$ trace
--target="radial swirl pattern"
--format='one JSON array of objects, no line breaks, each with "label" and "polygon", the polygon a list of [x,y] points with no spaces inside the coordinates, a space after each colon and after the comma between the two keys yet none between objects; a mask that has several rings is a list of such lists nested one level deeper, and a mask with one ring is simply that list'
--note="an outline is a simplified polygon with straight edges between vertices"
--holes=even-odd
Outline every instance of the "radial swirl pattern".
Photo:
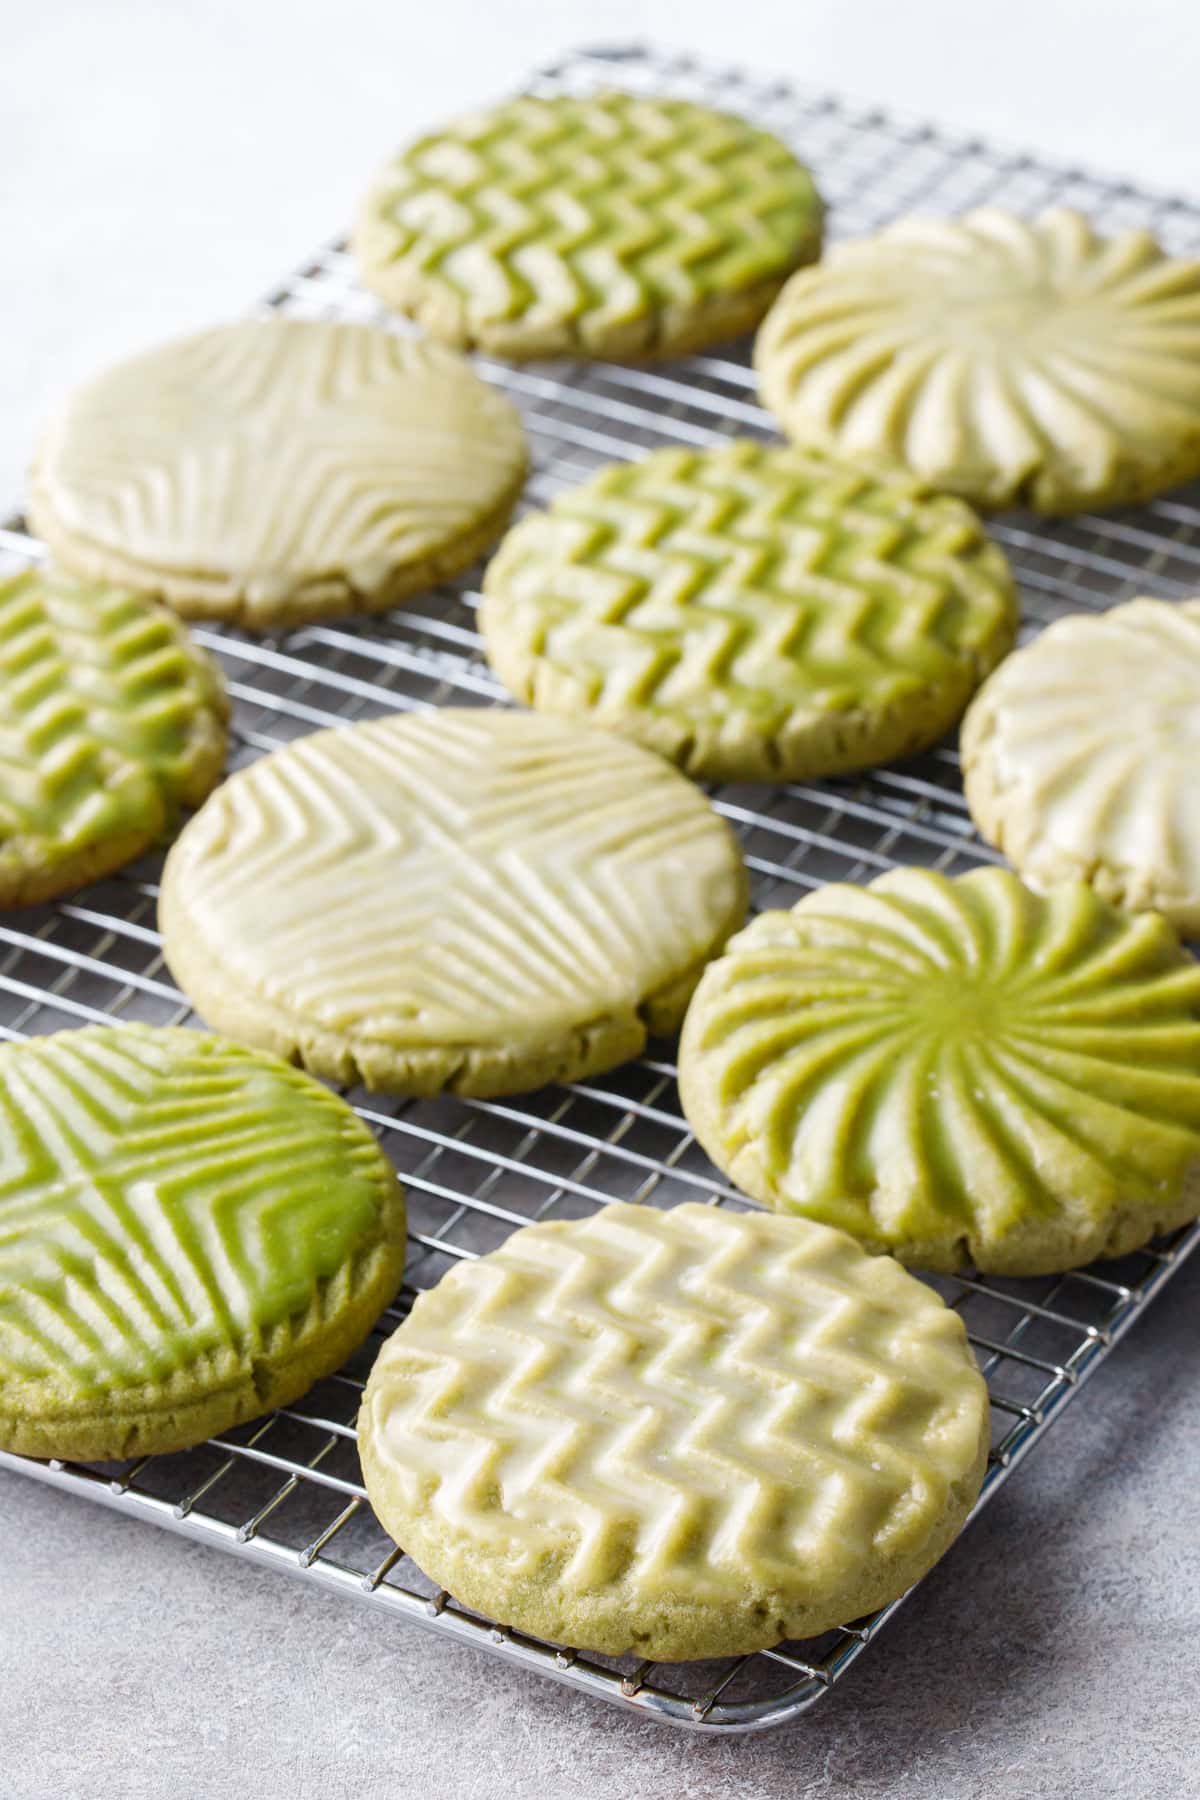
[{"label": "radial swirl pattern", "polygon": [[1003,665],[985,684],[963,724],[962,751],[966,797],[980,832],[1038,886],[1068,879],[1088,880],[1104,897],[1129,908],[1160,910],[1185,934],[1200,933],[1200,601],[1172,604],[1140,598],[1100,616],[1081,614],[1058,620]]},{"label": "radial swirl pattern", "polygon": [[870,1247],[943,1271],[967,1264],[1004,1273],[1048,1273],[1131,1248],[1200,1211],[1200,971],[1161,916],[1118,913],[1083,884],[1065,884],[1040,897],[1007,872],[992,868],[952,880],[919,869],[889,873],[865,889],[835,884],[806,897],[790,912],[764,913],[739,935],[701,981],[685,1024],[680,1057],[681,1100],[697,1136],[719,1167],[760,1203],[838,1224]]},{"label": "radial swirl pattern", "polygon": [[1056,207],[1031,222],[992,207],[952,219],[902,219],[875,236],[837,246],[820,266],[793,277],[764,324],[754,353],[764,400],[794,439],[824,448],[891,454],[935,485],[987,506],[1025,504],[1049,514],[1140,499],[1200,472],[1200,262],[1168,257],[1145,230],[1099,238],[1079,213]]},{"label": "radial swirl pattern", "polygon": [[42,436],[32,471],[29,504],[31,522],[65,565],[79,572],[153,589],[184,614],[266,625],[385,607],[471,562],[503,528],[527,469],[524,433],[514,406],[449,351],[346,322],[277,318],[243,320],[153,349],[98,376],[71,396]]},{"label": "radial swirl pattern", "polygon": [[388,304],[414,316],[437,338],[518,358],[575,353],[614,357],[679,353],[718,341],[756,324],[788,274],[820,251],[822,207],[808,173],[780,141],[743,120],[683,101],[610,92],[592,96],[521,97],[487,112],[472,114],[406,147],[382,172],[361,210],[353,242],[364,279]]},{"label": "radial swirl pattern", "polygon": [[292,1398],[343,1360],[399,1285],[404,1257],[404,1204],[390,1164],[351,1109],[312,1079],[272,1059],[196,1032],[130,1026],[85,1028],[0,1049],[0,1446],[35,1455],[102,1459],[179,1447]]},{"label": "radial swirl pattern", "polygon": [[893,1599],[936,1560],[957,1532],[980,1486],[988,1435],[988,1397],[957,1315],[888,1258],[868,1258],[847,1236],[813,1223],[688,1204],[667,1212],[615,1203],[586,1220],[526,1227],[486,1258],[458,1266],[418,1302],[376,1360],[359,1420],[367,1490],[381,1519],[425,1571],[461,1600],[525,1631],[615,1654],[631,1650],[656,1660],[723,1655],[815,1633]]}]

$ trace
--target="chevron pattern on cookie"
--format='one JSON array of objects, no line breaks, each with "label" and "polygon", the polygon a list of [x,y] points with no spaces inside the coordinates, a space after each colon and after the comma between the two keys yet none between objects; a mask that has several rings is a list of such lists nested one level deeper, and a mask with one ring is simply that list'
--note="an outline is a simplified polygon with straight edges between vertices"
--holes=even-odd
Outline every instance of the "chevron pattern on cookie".
[{"label": "chevron pattern on cookie", "polygon": [[28,904],[72,889],[136,856],[175,825],[181,806],[198,804],[219,778],[224,758],[228,706],[218,668],[166,609],[131,591],[77,581],[51,567],[0,580],[0,905]]},{"label": "chevron pattern on cookie", "polygon": [[503,527],[525,476],[526,445],[519,417],[511,403],[447,350],[351,323],[276,318],[243,320],[153,349],[89,381],[70,398],[43,435],[32,470],[29,511],[34,527],[69,568],[160,592],[179,612],[264,625],[384,607],[471,562]]},{"label": "chevron pattern on cookie", "polygon": [[897,1595],[945,1549],[978,1491],[987,1433],[988,1398],[957,1315],[888,1258],[868,1258],[844,1234],[807,1222],[687,1204],[666,1212],[615,1203],[587,1220],[525,1227],[485,1259],[458,1266],[415,1306],[379,1355],[365,1394],[358,1432],[368,1492],[380,1517],[421,1568],[461,1600],[523,1630],[617,1655],[628,1650],[660,1660],[744,1651],[846,1621]]},{"label": "chevron pattern on cookie", "polygon": [[912,868],[888,873],[865,888],[836,884],[808,895],[789,912],[764,913],[739,935],[702,979],[687,1017],[680,1048],[680,1093],[687,1119],[715,1163],[747,1193],[767,1206],[824,1220],[907,1262],[949,1271],[968,1264],[1007,1275],[1049,1273],[1129,1250],[1200,1213],[1200,971],[1161,916],[1118,913],[1081,883],[1061,885],[1040,897],[1003,869],[977,870],[957,880]]},{"label": "chevron pattern on cookie", "polygon": [[681,353],[730,336],[757,323],[789,272],[819,254],[823,208],[809,174],[780,141],[738,118],[683,101],[609,92],[594,96],[521,97],[489,111],[470,115],[408,146],[383,170],[361,209],[353,242],[363,279],[385,302],[417,318],[431,334],[458,346],[477,346],[511,358],[578,353],[612,357]]},{"label": "chevron pattern on cookie", "polygon": [[181,835],[165,870],[159,913],[168,963],[209,1022],[337,1078],[405,1091],[515,1091],[623,1060],[641,1050],[648,1030],[674,1030],[701,966],[745,916],[746,882],[735,840],[701,794],[659,760],[600,731],[496,710],[444,709],[315,734],[262,759],[230,779]]},{"label": "chevron pattern on cookie", "polygon": [[962,502],[935,495],[904,473],[800,450],[740,442],[710,451],[664,450],[636,463],[611,465],[513,528],[485,573],[481,626],[489,661],[517,698],[547,712],[589,712],[599,724],[628,734],[700,777],[718,779],[814,777],[910,753],[935,741],[956,721],[974,687],[1010,647],[1016,628],[1015,591],[1006,561]]},{"label": "chevron pattern on cookie", "polygon": [[955,219],[904,218],[871,237],[837,246],[819,268],[793,277],[763,325],[754,350],[763,400],[794,440],[842,453],[867,452],[895,457],[936,486],[988,507],[1022,504],[1048,514],[1140,500],[1200,472],[1200,261],[1169,257],[1143,229],[1101,238],[1078,212],[1056,207],[1029,221],[989,206]]},{"label": "chevron pattern on cookie", "polygon": [[1142,597],[1100,615],[1080,614],[1057,620],[987,681],[963,723],[963,772],[968,805],[983,836],[1002,850],[1038,886],[1069,879],[1086,880],[1107,899],[1128,908],[1159,910],[1187,935],[1200,932],[1200,599],[1174,604]]},{"label": "chevron pattern on cookie", "polygon": [[274,1059],[195,1032],[126,1026],[81,1029],[0,1049],[0,1444],[37,1455],[113,1456],[186,1442],[262,1410],[336,1366],[397,1288],[404,1259],[403,1205],[390,1164],[349,1107],[310,1078]]}]

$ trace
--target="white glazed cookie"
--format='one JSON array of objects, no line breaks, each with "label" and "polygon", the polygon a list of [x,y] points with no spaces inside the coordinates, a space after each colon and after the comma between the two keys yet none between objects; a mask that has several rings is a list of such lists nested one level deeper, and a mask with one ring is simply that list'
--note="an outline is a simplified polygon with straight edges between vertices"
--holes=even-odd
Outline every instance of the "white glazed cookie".
[{"label": "white glazed cookie", "polygon": [[897,1597],[938,1559],[959,1531],[980,1488],[988,1440],[988,1396],[957,1314],[889,1258],[868,1256],[845,1234],[812,1222],[687,1204],[666,1212],[614,1203],[586,1220],[525,1227],[489,1256],[458,1266],[420,1299],[376,1359],[359,1418],[359,1443],[368,1495],[382,1522],[421,1568],[460,1601],[524,1632],[599,1651],[673,1661],[745,1652],[852,1620]]},{"label": "white glazed cookie", "polygon": [[1038,887],[1073,878],[1088,881],[1104,897],[1127,908],[1160,910],[1184,934],[1200,932],[1200,600],[1173,604],[1142,597],[1101,615],[1079,614],[1059,619],[1001,666],[981,689],[962,725],[962,757],[966,797],[977,827]]},{"label": "white glazed cookie", "polygon": [[896,457],[932,484],[988,507],[1023,504],[1048,514],[1140,500],[1200,472],[1200,262],[1170,257],[1141,229],[1101,238],[1077,212],[1055,207],[1031,222],[990,206],[953,219],[904,218],[870,237],[837,246],[821,264],[792,278],[764,323],[754,349],[763,400],[795,441],[843,453],[868,452]]},{"label": "white glazed cookie", "polygon": [[521,488],[527,461],[523,428],[512,404],[449,351],[351,323],[276,318],[244,320],[158,347],[103,373],[73,393],[43,434],[31,473],[29,519],[63,564],[80,575],[120,581],[158,593],[185,616],[227,619],[259,628],[389,606],[473,562],[502,528]]},{"label": "white glazed cookie", "polygon": [[652,754],[588,727],[511,712],[445,709],[312,734],[256,762],[230,779],[191,821],[167,861],[159,903],[165,952],[174,975],[210,1025],[336,1079],[406,1093],[506,1094],[607,1069],[641,1052],[648,1033],[675,1030],[701,969],[745,916],[746,878],[734,836],[696,788]]}]

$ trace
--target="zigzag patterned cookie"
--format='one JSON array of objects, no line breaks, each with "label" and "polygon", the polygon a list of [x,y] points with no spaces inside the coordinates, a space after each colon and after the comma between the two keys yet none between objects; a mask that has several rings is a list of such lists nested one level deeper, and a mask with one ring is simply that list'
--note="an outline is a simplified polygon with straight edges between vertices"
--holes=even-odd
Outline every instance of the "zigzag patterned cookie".
[{"label": "zigzag patterned cookie", "polygon": [[988,1439],[988,1398],[957,1314],[888,1258],[869,1258],[845,1235],[808,1222],[685,1204],[667,1213],[615,1203],[587,1220],[526,1227],[490,1256],[457,1267],[418,1302],[377,1358],[359,1416],[360,1451],[369,1495],[379,1517],[417,1564],[461,1601],[521,1630],[586,1648],[670,1660],[744,1652],[851,1620],[898,1596],[942,1554],[959,1529],[980,1487]]},{"label": "zigzag patterned cookie", "polygon": [[450,352],[350,323],[276,318],[243,320],[153,349],[102,374],[73,394],[43,434],[31,474],[29,519],[65,565],[81,573],[160,592],[180,613],[264,626],[387,607],[470,564],[505,524],[523,482],[527,459],[523,428],[513,405]]},{"label": "zigzag patterned cookie", "polygon": [[1145,230],[1099,238],[1079,213],[1056,207],[1030,222],[990,206],[947,220],[904,218],[873,237],[837,246],[820,266],[791,280],[762,327],[754,350],[763,399],[794,440],[845,454],[867,452],[898,458],[933,485],[989,507],[1023,504],[1048,514],[1140,500],[1200,473],[1200,262],[1168,257]]},{"label": "zigzag patterned cookie", "polygon": [[0,907],[29,904],[72,890],[134,858],[174,827],[181,807],[198,805],[219,778],[224,761],[228,705],[218,668],[166,609],[134,592],[75,580],[48,567],[0,582]]},{"label": "zigzag patterned cookie", "polygon": [[683,101],[610,92],[591,97],[524,97],[460,120],[408,146],[385,168],[364,202],[353,245],[364,280],[386,303],[416,318],[436,338],[514,358],[574,354],[614,358],[678,354],[720,341],[757,324],[789,272],[819,254],[823,208],[809,175],[780,141],[740,119]]},{"label": "zigzag patterned cookie", "polygon": [[1125,907],[1158,909],[1185,933],[1200,933],[1200,600],[1171,604],[1143,597],[1100,616],[1081,614],[1057,620],[988,679],[964,720],[962,741],[965,794],[979,831],[1038,886],[1071,879],[1085,880],[1109,900]]},{"label": "zigzag patterned cookie", "polygon": [[888,873],[864,889],[837,884],[808,895],[791,910],[760,915],[706,972],[687,1016],[680,1046],[680,1094],[691,1128],[720,1169],[764,1205],[821,1219],[913,1264],[950,1271],[968,1264],[1003,1274],[1045,1274],[1125,1252],[1200,1213],[1200,971],[1161,916],[1118,913],[1082,884],[1066,884],[1038,897],[1006,870],[977,871],[956,880],[912,868]]},{"label": "zigzag patterned cookie", "polygon": [[605,1069],[640,1052],[649,1033],[675,1030],[701,967],[745,917],[746,881],[735,839],[698,791],[659,760],[602,732],[513,712],[446,709],[314,734],[232,776],[193,820],[168,857],[160,898],[160,922],[170,968],[211,1024],[337,1079],[402,1092],[506,1093]]},{"label": "zigzag patterned cookie", "polygon": [[517,698],[551,713],[585,712],[707,779],[773,779],[818,776],[907,755],[935,741],[955,723],[975,686],[1011,646],[1016,630],[1015,589],[1005,560],[968,509],[901,472],[803,451],[742,442],[705,452],[666,449],[636,463],[612,465],[512,529],[486,571],[480,620],[489,661]]},{"label": "zigzag patterned cookie", "polygon": [[180,1448],[290,1400],[345,1359],[398,1288],[404,1260],[404,1206],[394,1173],[369,1131],[345,1104],[309,1077],[268,1057],[195,1032],[126,1026],[85,1028],[0,1049],[0,1447],[33,1456],[107,1459]]}]

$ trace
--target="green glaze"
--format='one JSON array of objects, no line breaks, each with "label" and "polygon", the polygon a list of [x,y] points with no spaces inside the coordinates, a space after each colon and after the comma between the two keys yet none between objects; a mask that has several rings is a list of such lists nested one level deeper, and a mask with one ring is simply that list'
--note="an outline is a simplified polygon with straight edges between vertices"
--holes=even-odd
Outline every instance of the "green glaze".
[{"label": "green glaze", "polygon": [[1036,895],[1009,872],[992,868],[953,881],[920,869],[891,873],[866,888],[834,885],[808,896],[789,913],[764,913],[704,975],[685,1026],[679,1079],[687,1115],[714,1160],[763,1203],[843,1227],[868,1244],[938,1268],[966,1262],[1014,1273],[1053,1269],[1133,1246],[1200,1209],[1200,970],[1160,916],[1119,913],[1080,883]]},{"label": "green glaze", "polygon": [[381,1248],[402,1259],[403,1215],[392,1170],[369,1131],[343,1102],[309,1077],[272,1058],[196,1032],[130,1026],[85,1028],[0,1049],[0,1427],[15,1394],[36,1424],[42,1411],[63,1412],[98,1396],[119,1410],[124,1392],[204,1381],[193,1373],[206,1357],[214,1370],[271,1356],[277,1330],[289,1324],[287,1356],[319,1353],[319,1314],[332,1291],[342,1306],[362,1289],[362,1271]]}]

